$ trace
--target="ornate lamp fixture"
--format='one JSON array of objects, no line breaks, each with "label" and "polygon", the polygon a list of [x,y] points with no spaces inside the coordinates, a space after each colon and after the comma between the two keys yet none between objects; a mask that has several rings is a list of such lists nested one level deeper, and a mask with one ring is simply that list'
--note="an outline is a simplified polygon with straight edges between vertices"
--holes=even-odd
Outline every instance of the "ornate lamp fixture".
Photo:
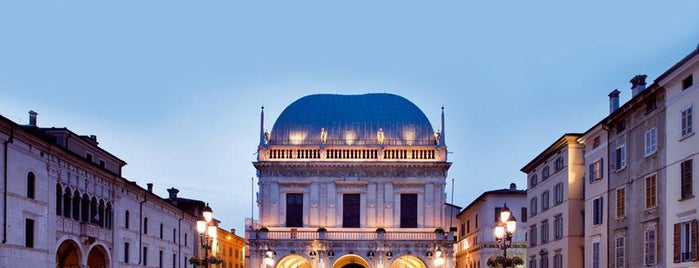
[{"label": "ornate lamp fixture", "polygon": [[222,263],[222,259],[219,258],[213,255],[209,256],[209,251],[211,250],[217,235],[217,227],[212,224],[213,214],[212,210],[207,203],[205,207],[202,212],[202,216],[204,220],[197,221],[197,230],[200,236],[201,246],[204,250],[204,254],[201,258],[195,257],[190,258],[189,262],[194,265],[197,266],[201,265],[205,267],[209,267],[209,264],[217,264]]}]

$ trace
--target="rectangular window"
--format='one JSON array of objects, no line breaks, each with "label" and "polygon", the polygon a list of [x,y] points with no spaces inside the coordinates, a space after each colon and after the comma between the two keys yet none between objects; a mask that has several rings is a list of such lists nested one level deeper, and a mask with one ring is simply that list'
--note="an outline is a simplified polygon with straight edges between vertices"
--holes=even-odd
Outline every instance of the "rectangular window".
[{"label": "rectangular window", "polygon": [[536,246],[537,244],[537,229],[536,225],[532,225],[530,228],[530,246]]},{"label": "rectangular window", "polygon": [[343,194],[343,227],[348,228],[360,228],[360,194]]},{"label": "rectangular window", "polygon": [[418,205],[417,194],[401,194],[401,199],[400,222],[400,228],[417,228],[417,213]]},{"label": "rectangular window", "polygon": [[615,238],[615,262],[616,266],[614,267],[625,267],[625,234],[617,234]]},{"label": "rectangular window", "polygon": [[546,180],[550,175],[550,173],[549,166],[545,166],[542,171],[542,180]]},{"label": "rectangular window", "polygon": [[693,197],[693,186],[692,171],[693,167],[692,159],[682,161],[681,166],[681,199],[684,199]]},{"label": "rectangular window", "polygon": [[129,251],[130,243],[126,242],[124,244],[124,263],[129,263]]},{"label": "rectangular window", "polygon": [[161,239],[163,239],[163,230],[164,232],[163,227],[164,229],[163,223],[160,224],[159,237]]},{"label": "rectangular window", "polygon": [[541,199],[542,197],[541,203],[542,201],[542,211],[544,211],[548,209],[549,207],[549,192],[550,191],[546,190],[542,193]]},{"label": "rectangular window", "polygon": [[603,215],[603,197],[598,197],[593,200],[593,225],[597,225],[602,223]]},{"label": "rectangular window", "polygon": [[647,114],[651,112],[657,108],[657,104],[655,99],[651,99],[653,100],[649,100],[646,104],[646,114]]},{"label": "rectangular window", "polygon": [[297,193],[290,193],[286,195],[286,227],[303,227],[303,194]]},{"label": "rectangular window", "polygon": [[693,133],[693,107],[691,106],[687,108],[686,108],[681,111],[681,136],[684,137],[692,133]]},{"label": "rectangular window", "polygon": [[470,234],[470,221],[466,221],[468,222],[464,224],[463,222],[461,225],[460,236],[463,237],[468,233]]},{"label": "rectangular window", "polygon": [[616,219],[620,219],[625,217],[625,188],[621,188],[616,190]]},{"label": "rectangular window", "polygon": [[563,257],[561,253],[559,252],[557,252],[554,256],[554,268],[563,268]]},{"label": "rectangular window", "polygon": [[521,222],[526,222],[528,217],[527,213],[527,209],[526,207],[522,207],[521,209],[521,213],[520,216]]},{"label": "rectangular window", "polygon": [[554,186],[554,204],[557,205],[562,203],[563,201],[563,197],[564,193],[563,184],[561,181]]},{"label": "rectangular window", "polygon": [[656,206],[656,177],[654,174],[653,176],[647,177],[645,180],[645,208],[648,209],[655,208]]},{"label": "rectangular window", "polygon": [[589,183],[593,183],[593,182],[601,180],[603,177],[603,160],[601,157],[600,159],[588,165],[588,174]]},{"label": "rectangular window", "polygon": [[596,241],[592,243],[592,267],[595,268],[600,268],[600,242],[598,241]]},{"label": "rectangular window", "polygon": [[148,257],[147,259],[148,255],[148,247],[143,247],[143,252],[142,256],[143,264],[145,266],[149,265],[147,263]]},{"label": "rectangular window", "polygon": [[99,161],[99,165],[101,168],[105,168],[106,162],[105,164],[105,160],[101,159]]},{"label": "rectangular window", "polygon": [[163,252],[161,249],[159,252],[159,268],[162,268],[163,266]]},{"label": "rectangular window", "polygon": [[541,254],[540,263],[540,267],[543,268],[548,268],[549,266],[548,253],[543,253],[545,254]]},{"label": "rectangular window", "polygon": [[535,187],[538,183],[538,176],[535,174],[530,177],[530,182],[531,188]]},{"label": "rectangular window", "polygon": [[496,223],[500,221],[500,214],[502,210],[502,208],[500,207],[495,207],[494,210],[494,222],[496,222]]},{"label": "rectangular window", "polygon": [[644,234],[644,257],[645,265],[648,266],[655,265],[656,263],[657,241],[656,243],[657,232],[655,224],[651,224],[646,226]]},{"label": "rectangular window", "polygon": [[25,247],[29,248],[33,248],[34,246],[34,232],[35,228],[34,227],[35,223],[34,219],[25,218]]},{"label": "rectangular window", "polygon": [[529,263],[528,267],[531,268],[536,268],[537,264],[536,257],[534,256],[530,256]]},{"label": "rectangular window", "polygon": [[657,151],[657,129],[654,127],[649,130],[645,132],[645,139],[644,148],[645,156],[649,156]]},{"label": "rectangular window", "polygon": [[563,157],[559,157],[555,160],[554,164],[554,168],[555,172],[556,172],[560,170],[564,167],[564,161]]},{"label": "rectangular window", "polygon": [[541,222],[541,243],[543,244],[548,242],[549,238],[549,226],[548,221],[545,221]]},{"label": "rectangular window", "polygon": [[674,224],[673,248],[674,254],[673,258],[675,263],[684,262],[695,261],[699,260],[699,251],[697,246],[698,232],[697,219],[685,222]]},{"label": "rectangular window", "polygon": [[563,230],[564,226],[563,224],[563,220],[561,216],[557,216],[554,220],[554,238],[557,240],[562,239],[563,235]]},{"label": "rectangular window", "polygon": [[124,223],[125,229],[129,229],[129,223],[130,219],[129,219],[130,214],[128,210],[126,210],[125,213]]},{"label": "rectangular window", "polygon": [[417,228],[417,194],[400,194],[400,228]]},{"label": "rectangular window", "polygon": [[682,80],[682,89],[684,90],[692,86],[693,84],[693,74],[690,74],[689,76]]},{"label": "rectangular window", "polygon": [[93,158],[93,157],[91,153],[86,153],[86,158],[88,162],[92,162]]},{"label": "rectangular window", "polygon": [[626,167],[626,150],[625,145],[621,145],[621,146],[617,148],[614,152],[614,170],[620,170]]},{"label": "rectangular window", "polygon": [[538,201],[536,197],[533,197],[530,201],[530,209],[531,215],[536,215],[537,213],[537,201]]},{"label": "rectangular window", "polygon": [[593,140],[592,148],[594,149],[600,146],[601,144],[601,140],[599,136],[596,136]]},{"label": "rectangular window", "polygon": [[177,256],[178,255],[174,254],[172,256],[172,267],[177,267]]}]

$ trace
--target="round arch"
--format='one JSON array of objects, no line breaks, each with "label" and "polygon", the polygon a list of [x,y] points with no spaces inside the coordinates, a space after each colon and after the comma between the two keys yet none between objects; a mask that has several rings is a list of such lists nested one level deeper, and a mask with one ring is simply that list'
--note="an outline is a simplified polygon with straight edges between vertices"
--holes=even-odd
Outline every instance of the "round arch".
[{"label": "round arch", "polygon": [[109,266],[109,259],[108,254],[104,247],[100,245],[95,245],[90,249],[87,260],[88,267],[93,268],[105,268]]},{"label": "round arch", "polygon": [[423,261],[417,257],[413,255],[405,255],[398,258],[392,263],[390,267],[393,268],[425,268],[427,267]]},{"label": "round arch", "polygon": [[343,257],[338,258],[332,266],[332,268],[369,268],[371,267],[367,261],[362,257],[358,255],[353,254],[350,254],[346,255],[341,256]]},{"label": "round arch", "polygon": [[56,268],[74,268],[81,267],[80,259],[82,254],[81,254],[79,245],[75,241],[71,240],[64,240],[60,245],[57,250],[56,255]]},{"label": "round arch", "polygon": [[288,255],[281,259],[275,267],[280,268],[311,268],[311,263],[304,257],[300,255],[296,254],[290,254],[292,255]]}]

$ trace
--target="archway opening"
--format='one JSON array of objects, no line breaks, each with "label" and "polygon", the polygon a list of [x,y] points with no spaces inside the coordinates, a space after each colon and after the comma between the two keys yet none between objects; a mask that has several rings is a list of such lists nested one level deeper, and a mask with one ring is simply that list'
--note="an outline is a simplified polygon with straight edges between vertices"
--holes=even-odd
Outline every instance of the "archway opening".
[{"label": "archway opening", "polygon": [[311,264],[307,259],[300,255],[296,254],[286,256],[280,260],[276,266],[278,268],[311,268]]},{"label": "archway opening", "polygon": [[393,268],[426,268],[426,266],[423,261],[416,257],[417,256],[410,255],[406,255],[399,258],[398,258],[392,263],[390,267]]},{"label": "archway opening", "polygon": [[106,252],[103,247],[99,246],[95,246],[90,250],[87,263],[89,268],[106,268],[108,265],[107,257]]},{"label": "archway opening", "polygon": [[69,240],[62,242],[57,251],[56,256],[56,264],[58,268],[76,268],[80,267],[80,258],[81,254],[78,246],[74,241]]},{"label": "archway opening", "polygon": [[363,258],[360,256],[352,254],[348,254],[350,255],[345,255],[339,258],[338,259],[332,266],[334,268],[369,268],[370,266],[368,262]]}]

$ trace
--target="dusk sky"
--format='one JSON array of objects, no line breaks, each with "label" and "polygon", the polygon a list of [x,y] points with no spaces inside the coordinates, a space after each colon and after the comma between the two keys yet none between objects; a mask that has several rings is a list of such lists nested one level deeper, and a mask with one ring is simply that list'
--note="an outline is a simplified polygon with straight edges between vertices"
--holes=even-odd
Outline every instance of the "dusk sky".
[{"label": "dusk sky", "polygon": [[222,1],[7,1],[0,2],[0,114],[18,123],[27,125],[29,109],[38,112],[39,127],[67,127],[78,134],[97,135],[101,147],[128,162],[123,176],[143,186],[153,181],[156,193],[165,198],[169,187],[180,188],[180,196],[208,201],[224,228],[236,228],[242,236],[245,217],[251,217],[251,178],[255,176],[254,162],[259,135],[260,106],[265,106],[267,130],[286,106],[305,95],[321,93],[356,94],[375,92],[395,93],[412,101],[426,113],[435,130],[440,128],[439,115],[443,105],[446,116],[446,141],[452,166],[447,177],[447,190],[455,179],[454,204],[464,207],[484,191],[504,188],[514,181],[520,189],[527,187],[520,169],[564,133],[584,132],[608,114],[608,93],[619,88],[622,103],[630,98],[629,79],[638,74],[647,74],[649,83],[699,45],[699,1],[491,1],[416,2],[404,1],[297,1],[237,3]]}]

